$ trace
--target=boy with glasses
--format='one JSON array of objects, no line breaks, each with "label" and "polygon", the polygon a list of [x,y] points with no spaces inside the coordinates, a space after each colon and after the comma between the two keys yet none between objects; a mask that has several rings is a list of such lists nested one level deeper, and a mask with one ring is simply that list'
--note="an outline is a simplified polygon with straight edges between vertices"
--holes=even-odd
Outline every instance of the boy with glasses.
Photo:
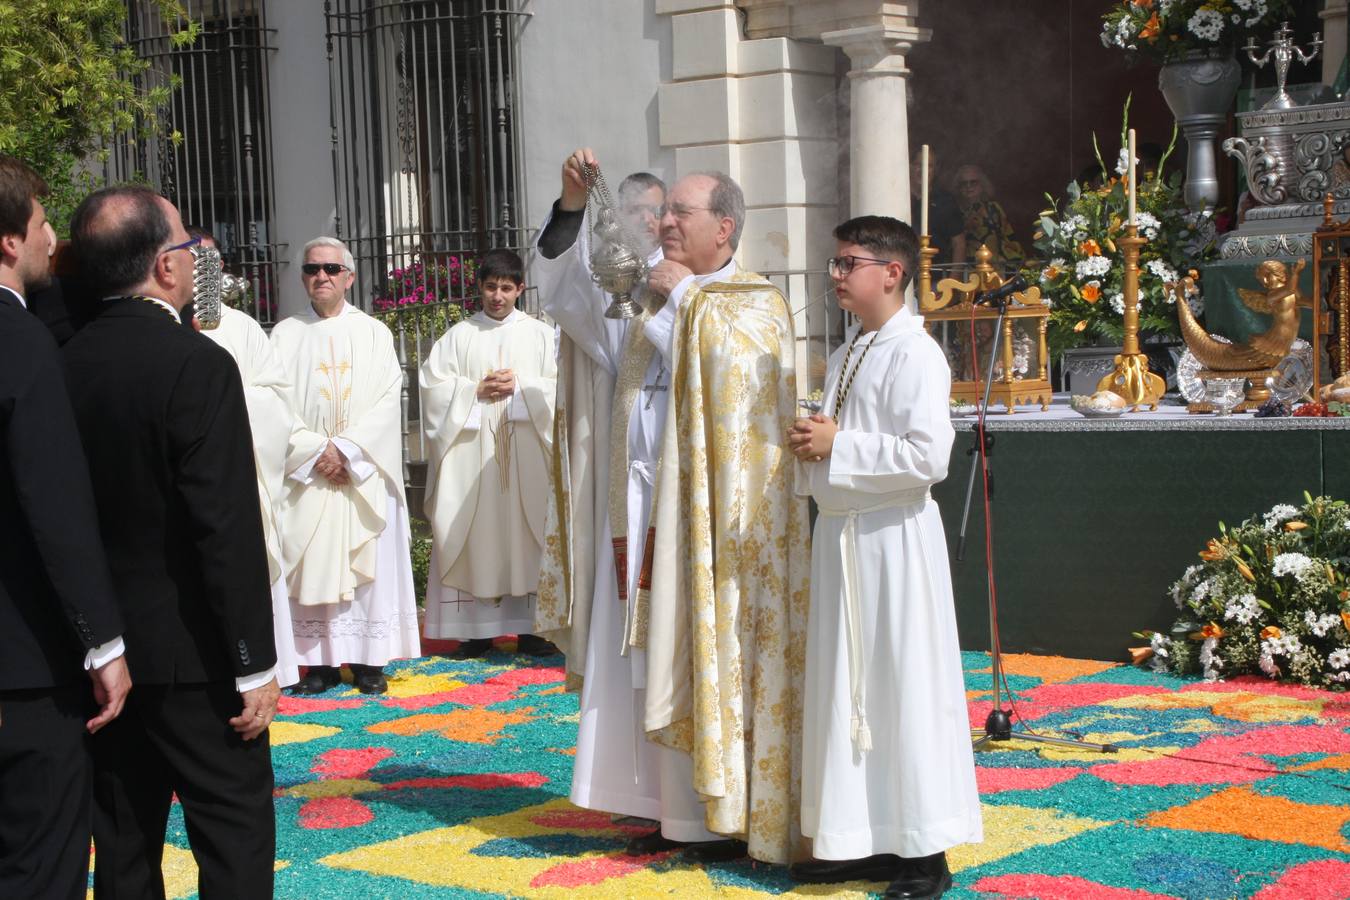
[{"label": "boy with glasses", "polygon": [[940,348],[905,305],[904,292],[918,259],[918,240],[910,226],[888,217],[863,215],[835,229],[839,252],[828,263],[840,306],[860,320],[828,363],[822,413],[796,420],[788,440],[800,463],[799,478],[820,507],[812,541],[811,606],[807,637],[802,783],[802,833],[813,840],[814,861],[794,865],[790,872],[799,882],[828,883],[861,879],[890,881],[885,898],[938,898],[952,885],[944,851],[955,845],[983,839],[946,546],[939,511],[928,491],[946,477],[954,433],[949,416],[950,371]]}]

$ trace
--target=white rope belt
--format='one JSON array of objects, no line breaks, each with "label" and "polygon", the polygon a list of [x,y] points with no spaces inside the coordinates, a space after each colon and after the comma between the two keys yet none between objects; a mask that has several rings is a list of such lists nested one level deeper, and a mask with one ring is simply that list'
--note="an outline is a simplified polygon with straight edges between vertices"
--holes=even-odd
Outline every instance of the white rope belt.
[{"label": "white rope belt", "polygon": [[839,542],[843,583],[845,628],[852,709],[850,737],[859,753],[866,753],[872,749],[872,739],[865,713],[865,676],[863,660],[863,643],[856,546],[856,525],[858,516],[887,509],[906,507],[926,502],[929,497],[929,489],[924,488],[889,496],[886,500],[869,506],[839,510],[819,507],[819,517],[846,518]]}]

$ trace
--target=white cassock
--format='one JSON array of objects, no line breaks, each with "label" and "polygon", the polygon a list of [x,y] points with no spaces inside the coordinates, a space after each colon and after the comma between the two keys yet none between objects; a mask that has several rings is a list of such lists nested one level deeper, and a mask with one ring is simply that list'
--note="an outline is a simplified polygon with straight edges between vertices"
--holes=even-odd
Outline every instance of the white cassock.
[{"label": "white cassock", "polygon": [[[429,453],[425,510],[434,531],[425,606],[424,634],[430,638],[472,639],[533,632],[533,597],[538,585],[549,474],[556,381],[555,329],[515,309],[500,322],[480,311],[452,328],[435,343],[420,372],[420,407]],[[510,400],[486,402],[477,399],[478,382],[490,371],[505,368],[513,370],[518,388]],[[499,439],[505,433],[510,434],[509,452],[502,458]]]},{"label": "white cassock", "polygon": [[270,345],[266,333],[252,317],[238,310],[222,306],[219,326],[201,332],[231,354],[239,369],[244,390],[253,443],[259,496],[272,592],[278,684],[284,687],[299,682],[298,659],[295,649],[290,608],[284,578],[285,573],[277,515],[285,477],[284,469],[293,421],[289,399],[290,381]]},{"label": "white cassock", "polygon": [[[626,649],[626,619],[637,590],[668,403],[675,303],[670,310],[649,320],[644,334],[656,348],[629,412],[627,436],[627,600],[619,595],[609,515],[602,515],[603,525],[595,539],[595,582],[580,703],[580,720],[570,800],[583,808],[660,820],[662,833],[670,839],[690,842],[720,839],[704,827],[704,809],[693,787],[692,759],[687,755],[649,742],[642,726],[646,673],[645,653]],[[553,261],[536,252],[533,270],[542,308],[594,365],[589,377],[598,398],[613,398],[631,320],[606,319],[603,314],[611,300],[591,280],[588,233],[584,224],[573,245]],[[611,433],[595,433],[595,446],[589,448],[597,471],[598,509],[607,510]],[[664,257],[658,247],[648,259],[653,266]]]},{"label": "white cassock", "polygon": [[[839,416],[841,427],[829,457],[798,469],[819,508],[812,544],[811,602],[806,653],[802,805],[802,833],[814,840],[814,857],[841,861],[885,853],[917,858],[983,839],[946,543],[940,513],[928,490],[946,477],[954,435],[949,413],[950,370],[940,348],[923,329],[922,318],[903,308],[872,336],[864,335],[852,349],[850,371],[866,351]],[[833,411],[847,346],[857,332],[856,326],[830,360],[824,392],[826,415]]]},{"label": "white cassock", "polygon": [[[381,666],[391,660],[421,655],[409,550],[409,523],[403,484],[400,402],[402,375],[388,327],[346,303],[335,317],[321,318],[311,310],[278,323],[272,331],[271,342],[292,380],[292,406],[297,419],[290,441],[286,485],[279,517],[296,647],[301,664],[337,666],[346,663]],[[346,458],[350,483],[337,487],[312,469],[331,439]]]}]

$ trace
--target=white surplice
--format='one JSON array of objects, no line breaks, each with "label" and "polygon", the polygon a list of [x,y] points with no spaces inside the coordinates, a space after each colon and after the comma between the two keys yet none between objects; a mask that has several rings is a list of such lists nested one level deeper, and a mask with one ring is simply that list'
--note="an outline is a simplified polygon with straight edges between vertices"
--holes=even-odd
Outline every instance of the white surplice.
[{"label": "white surplice", "polygon": [[[580,704],[580,720],[570,800],[583,808],[660,820],[662,833],[670,839],[693,842],[718,839],[703,826],[703,807],[694,789],[691,757],[649,742],[642,727],[646,670],[645,654],[638,650],[625,651],[628,608],[636,596],[669,397],[671,339],[674,325],[674,303],[671,310],[648,321],[645,334],[655,347],[641,389],[632,404],[627,435],[627,601],[620,599],[608,509],[610,430],[593,433],[597,498],[574,498],[574,502],[595,502],[601,527],[595,538],[595,576]],[[584,225],[572,247],[551,261],[536,250],[533,272],[542,308],[592,363],[590,372],[573,372],[579,379],[591,381],[597,397],[611,403],[631,320],[606,319],[603,314],[611,300],[591,280],[588,236]],[[653,266],[664,257],[658,247],[647,260]]]},{"label": "white surplice", "polygon": [[[427,637],[463,640],[533,632],[533,599],[538,583],[548,485],[556,380],[555,330],[517,310],[497,321],[480,311],[451,329],[434,344],[419,374],[420,396],[429,460],[425,509],[434,535],[426,596],[424,632]],[[486,403],[477,398],[478,383],[490,370],[513,369],[518,389],[510,400]],[[506,426],[512,435],[505,480],[498,459],[498,437]]]},{"label": "white surplice", "polygon": [[290,381],[272,349],[265,332],[252,316],[228,307],[222,307],[219,326],[201,332],[231,354],[239,369],[244,390],[253,442],[259,496],[272,592],[277,663],[275,672],[279,685],[285,686],[297,683],[299,677],[290,610],[284,579],[285,570],[277,521],[277,513],[285,477],[285,464],[293,420],[289,402]]},{"label": "white surplice", "polygon": [[[848,368],[859,367],[839,416],[841,428],[825,461],[799,464],[799,487],[808,487],[819,508],[813,538],[804,720],[802,832],[813,839],[815,858],[855,859],[886,852],[916,858],[983,839],[947,551],[941,518],[928,488],[946,478],[954,434],[949,415],[950,372],[942,351],[923,329],[922,318],[903,308],[873,335],[863,335],[853,349]],[[856,326],[830,359],[824,394],[826,415],[833,411],[847,345],[857,332]]]},{"label": "white surplice", "polygon": [[[292,407],[297,419],[289,447],[286,484],[279,517],[296,646],[301,664],[338,665],[345,663],[381,666],[391,660],[421,655],[409,550],[409,522],[403,487],[400,402],[402,375],[388,327],[346,303],[336,317],[322,318],[310,310],[276,324],[271,341],[292,382]],[[330,439],[345,457],[350,483],[337,487],[312,470]]]}]

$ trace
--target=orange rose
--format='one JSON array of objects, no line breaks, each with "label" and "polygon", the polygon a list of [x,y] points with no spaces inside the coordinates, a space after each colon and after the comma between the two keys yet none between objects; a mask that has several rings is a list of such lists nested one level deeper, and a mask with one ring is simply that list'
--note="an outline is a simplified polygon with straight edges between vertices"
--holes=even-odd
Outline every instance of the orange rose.
[{"label": "orange rose", "polygon": [[1085,286],[1081,289],[1081,295],[1083,300],[1089,303],[1094,303],[1098,301],[1100,297],[1100,290],[1097,286],[1089,284]]},{"label": "orange rose", "polygon": [[[1160,23],[1158,13],[1155,11],[1141,29],[1139,33],[1139,37],[1144,39],[1151,40],[1156,39],[1160,31]],[[1145,5],[1144,8],[1149,8]]]},{"label": "orange rose", "polygon": [[1079,248],[1080,255],[1089,256],[1094,256],[1101,255],[1101,248],[1095,239],[1088,239],[1080,243]]},{"label": "orange rose", "polygon": [[1223,630],[1215,622],[1210,622],[1199,631],[1190,634],[1189,637],[1196,640],[1203,640],[1213,638],[1218,639],[1224,636]]},{"label": "orange rose", "polygon": [[1272,625],[1264,627],[1259,635],[1261,639],[1277,639],[1282,637],[1282,631],[1279,627]]}]

